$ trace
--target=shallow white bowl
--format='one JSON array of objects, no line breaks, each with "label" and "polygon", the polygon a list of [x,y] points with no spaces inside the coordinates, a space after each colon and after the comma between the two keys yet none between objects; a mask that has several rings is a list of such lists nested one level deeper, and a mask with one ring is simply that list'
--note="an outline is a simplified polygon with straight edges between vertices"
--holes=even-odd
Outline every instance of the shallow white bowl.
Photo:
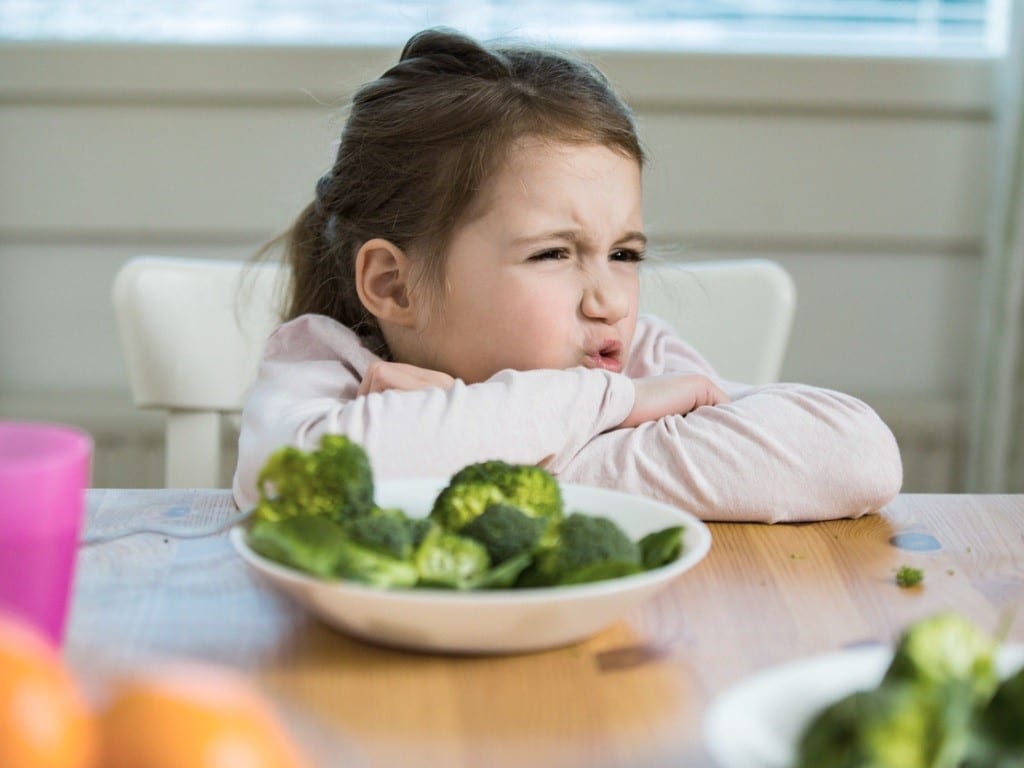
[{"label": "shallow white bowl", "polygon": [[[567,513],[574,511],[613,519],[634,540],[654,531],[676,525],[684,526],[683,551],[678,560],[655,570],[611,580],[574,586],[462,592],[436,589],[383,590],[349,582],[320,579],[266,559],[247,547],[243,526],[233,528],[229,537],[244,561],[276,587],[296,599],[328,623],[352,635],[383,644],[425,651],[479,654],[516,653],[551,648],[580,641],[607,627],[701,560],[710,549],[711,535],[706,526],[692,515],[652,499],[594,487],[561,484]],[[401,507],[409,516],[426,516],[448,479],[410,479],[378,483],[375,501],[383,507]]]}]

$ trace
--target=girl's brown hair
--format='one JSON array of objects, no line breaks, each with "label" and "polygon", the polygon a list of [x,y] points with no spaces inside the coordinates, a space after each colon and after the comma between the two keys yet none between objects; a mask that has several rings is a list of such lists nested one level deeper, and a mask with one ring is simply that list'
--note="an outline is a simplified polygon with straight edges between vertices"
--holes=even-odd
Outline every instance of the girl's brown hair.
[{"label": "girl's brown hair", "polygon": [[397,63],[376,80],[361,87],[354,96],[333,166],[316,184],[316,195],[285,236],[286,258],[291,268],[291,292],[286,319],[310,313],[326,314],[354,330],[374,353],[390,356],[376,320],[361,304],[354,285],[355,259],[361,245],[371,238],[385,238],[422,261],[428,285],[438,289],[443,279],[443,255],[452,234],[488,178],[496,171],[514,142],[526,137],[563,142],[603,145],[621,152],[643,166],[644,156],[630,111],[596,67],[561,54],[528,47],[486,47],[454,31],[434,29],[417,33],[406,44]]}]

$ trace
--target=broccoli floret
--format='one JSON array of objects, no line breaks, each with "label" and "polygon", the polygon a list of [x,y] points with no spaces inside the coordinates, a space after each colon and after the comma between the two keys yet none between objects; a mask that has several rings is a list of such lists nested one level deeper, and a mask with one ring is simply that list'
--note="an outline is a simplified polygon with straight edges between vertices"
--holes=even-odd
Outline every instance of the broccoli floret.
[{"label": "broccoli floret", "polygon": [[827,707],[815,716],[804,731],[798,744],[796,768],[930,768],[935,747],[932,716],[926,700],[918,687],[908,682],[850,694]]},{"label": "broccoli floret", "polygon": [[336,520],[349,520],[369,513],[373,509],[374,486],[369,459],[361,446],[343,435],[324,435],[318,449],[308,452],[289,446],[279,449],[268,458],[258,476],[260,500],[255,511],[256,519],[277,520],[296,515],[320,515]]},{"label": "broccoli floret", "polygon": [[898,586],[905,588],[913,587],[921,583],[923,579],[923,570],[904,565],[898,569],[895,579]]},{"label": "broccoli floret", "polygon": [[322,516],[299,515],[278,520],[255,520],[248,531],[247,542],[254,551],[270,559],[324,578],[333,578],[341,546],[347,539],[344,529],[336,523]]},{"label": "broccoli floret", "polygon": [[431,530],[438,526],[428,518],[407,518],[406,522],[406,526],[409,532],[412,549],[415,550],[419,547]]},{"label": "broccoli floret", "polygon": [[624,576],[643,570],[640,548],[612,520],[577,513],[565,517],[558,529],[559,539],[557,544],[538,553],[533,567],[524,576],[524,585],[534,586],[558,584],[575,584]]},{"label": "broccoli floret", "polygon": [[975,722],[974,734],[968,750],[968,755],[963,764],[963,768],[1024,768],[1024,666],[1018,672],[1002,682],[991,699],[979,713]]},{"label": "broccoli floret", "polygon": [[[993,666],[996,641],[962,617],[954,614],[939,614],[915,623],[903,633],[889,667],[877,689],[853,693],[820,712],[803,732],[799,745],[797,768],[837,767],[976,768],[1024,768],[1024,736],[1020,728],[1024,710],[1024,671],[1014,689],[1008,680],[996,691],[997,680]],[[1002,693],[1002,706],[994,704]]]},{"label": "broccoli floret", "polygon": [[510,504],[518,507],[532,516],[548,521],[548,530],[554,531],[562,518],[564,507],[560,487],[555,477],[542,468],[534,465],[506,465],[508,469],[498,472],[496,482]]},{"label": "broccoli floret", "polygon": [[546,528],[546,520],[529,516],[518,507],[508,504],[496,504],[490,506],[479,516],[475,518],[460,530],[460,534],[476,540],[486,548],[492,563],[497,564],[522,553],[532,553]]},{"label": "broccoli floret", "polygon": [[445,489],[438,495],[429,516],[443,527],[451,531],[459,531],[466,525],[483,513],[489,506],[505,503],[505,497],[494,483],[479,481],[456,481],[454,477]]},{"label": "broccoli floret", "polygon": [[975,702],[988,700],[999,682],[994,665],[997,644],[995,639],[962,616],[952,613],[942,613],[919,621],[907,629],[900,638],[892,661],[883,678],[883,684],[902,680],[928,687],[959,683],[967,686]]},{"label": "broccoli floret", "polygon": [[342,526],[322,516],[298,515],[274,521],[264,520],[254,521],[246,538],[253,550],[273,560],[324,578],[343,578],[379,587],[406,587],[414,585],[418,578],[418,572],[412,564],[384,554],[354,542]]},{"label": "broccoli floret", "polygon": [[486,549],[478,542],[435,526],[429,532],[413,555],[413,561],[418,572],[420,585],[462,589],[467,589],[475,578],[487,571],[490,565],[490,560]]},{"label": "broccoli floret", "polygon": [[355,518],[345,524],[345,530],[355,542],[386,555],[403,560],[410,558],[413,549],[413,529],[403,511],[399,509],[387,509],[375,508],[369,515]]},{"label": "broccoli floret", "polygon": [[493,504],[509,504],[518,507],[528,516],[542,519],[546,522],[545,543],[553,543],[559,522],[564,514],[560,487],[552,475],[540,467],[529,465],[517,465],[495,460],[468,465],[451,477],[448,485],[436,499],[430,517],[451,531],[459,531]]},{"label": "broccoli floret", "polygon": [[684,530],[683,526],[674,526],[647,534],[638,542],[644,569],[649,570],[663,566],[678,559],[682,550]]}]

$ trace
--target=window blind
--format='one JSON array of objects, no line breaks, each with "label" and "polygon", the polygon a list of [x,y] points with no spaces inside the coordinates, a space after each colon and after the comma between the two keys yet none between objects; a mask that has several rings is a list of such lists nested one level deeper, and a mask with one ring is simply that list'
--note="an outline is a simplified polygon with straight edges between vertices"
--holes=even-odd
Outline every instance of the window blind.
[{"label": "window blind", "polygon": [[718,49],[833,50],[863,52],[996,54],[1000,51],[1007,0],[559,0],[449,0],[440,3],[423,0],[236,0],[222,4],[201,0],[29,0],[0,0],[0,39],[149,42],[398,45],[414,31],[430,25],[449,25],[483,38],[523,37],[576,46],[613,49]]}]

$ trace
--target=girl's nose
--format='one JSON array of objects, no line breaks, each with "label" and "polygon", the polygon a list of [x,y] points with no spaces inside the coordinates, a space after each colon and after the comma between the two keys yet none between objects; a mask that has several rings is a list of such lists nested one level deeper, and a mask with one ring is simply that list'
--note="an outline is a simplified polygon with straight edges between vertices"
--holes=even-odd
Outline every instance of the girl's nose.
[{"label": "girl's nose", "polygon": [[598,275],[590,275],[587,283],[584,287],[581,303],[581,311],[586,317],[612,323],[616,322],[626,316],[629,310],[629,287],[625,285],[620,277],[605,271]]}]

